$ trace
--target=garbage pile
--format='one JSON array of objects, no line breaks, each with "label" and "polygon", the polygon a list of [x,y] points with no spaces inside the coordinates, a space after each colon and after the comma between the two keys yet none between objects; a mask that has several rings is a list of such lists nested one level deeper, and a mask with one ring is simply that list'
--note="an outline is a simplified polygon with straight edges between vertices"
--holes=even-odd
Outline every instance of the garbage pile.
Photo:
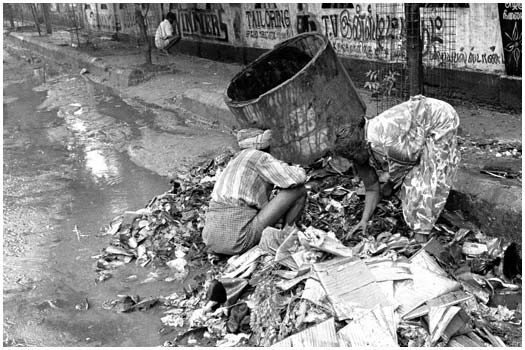
[{"label": "garbage pile", "polygon": [[183,280],[187,275],[188,271],[186,267],[188,260],[205,256],[201,233],[204,223],[204,216],[217,173],[224,167],[233,155],[232,151],[228,151],[202,165],[193,167],[188,173],[179,175],[177,179],[171,181],[173,187],[164,194],[154,197],[144,208],[118,216],[105,228],[104,233],[111,236],[110,244],[97,258],[96,268],[99,282],[111,277],[110,271],[115,268],[124,265],[133,261],[140,266],[161,266],[166,265],[175,271],[170,280]]},{"label": "garbage pile", "polygon": [[[208,257],[206,280],[192,291],[142,301],[126,299],[131,311],[156,302],[164,308],[161,320],[165,326],[181,332],[164,346],[173,346],[406,346],[504,346],[516,341],[513,336],[521,333],[521,259],[519,246],[515,243],[507,244],[498,238],[488,237],[475,228],[463,227],[458,213],[445,213],[436,226],[431,240],[423,245],[413,240],[405,224],[397,200],[382,201],[365,235],[346,239],[347,232],[357,222],[362,211],[364,192],[355,176],[351,175],[350,165],[342,159],[326,157],[309,167],[308,202],[299,227],[267,228],[263,233],[260,244],[243,254],[221,260],[205,253],[200,234],[215,178],[233,154],[228,153],[191,170],[189,174],[175,179],[172,190],[154,198],[144,209],[118,217],[106,228],[112,242],[99,257],[97,267],[100,276],[107,276],[111,269],[132,262],[144,266],[165,264],[173,273],[170,280],[184,281],[188,273],[187,259]],[[504,299],[510,295],[519,299],[519,309]]]}]

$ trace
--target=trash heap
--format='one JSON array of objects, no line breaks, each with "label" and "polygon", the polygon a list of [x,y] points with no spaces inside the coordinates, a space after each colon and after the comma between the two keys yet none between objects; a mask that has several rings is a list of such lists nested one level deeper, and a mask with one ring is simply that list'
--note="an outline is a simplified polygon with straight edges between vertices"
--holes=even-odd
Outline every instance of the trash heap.
[{"label": "trash heap", "polygon": [[194,167],[186,174],[181,174],[175,179],[171,181],[172,188],[165,193],[154,197],[145,207],[136,211],[128,212],[114,218],[108,226],[104,228],[104,234],[111,236],[110,245],[97,257],[96,269],[99,282],[111,277],[110,270],[133,261],[142,267],[151,266],[156,267],[166,265],[174,269],[175,273],[172,279],[183,280],[187,275],[186,261],[200,257],[205,256],[201,233],[204,223],[204,216],[215,181],[215,177],[227,163],[233,155],[232,151],[227,151],[214,159]]},{"label": "trash heap", "polygon": [[[164,308],[161,320],[165,327],[177,330],[179,335],[164,345],[172,346],[405,346],[504,346],[511,343],[516,334],[521,335],[521,262],[520,249],[516,243],[506,244],[499,238],[488,237],[474,227],[468,227],[458,213],[445,212],[436,226],[431,240],[423,246],[410,238],[410,233],[403,220],[398,200],[381,202],[365,236],[345,237],[350,228],[359,221],[363,206],[363,190],[358,179],[351,175],[350,165],[341,158],[323,158],[309,168],[309,194],[300,227],[268,228],[263,232],[260,244],[243,254],[224,259],[205,253],[200,233],[203,226],[204,216],[215,179],[232,155],[230,151],[174,180],[172,190],[154,198],[144,209],[121,216],[112,221],[106,231],[112,237],[111,243],[97,259],[98,276],[107,276],[111,269],[130,262],[146,266],[168,266],[173,273],[169,280],[184,281],[188,275],[188,259],[201,258],[206,264],[206,280],[193,290],[153,299]],[[150,306],[153,300],[127,300],[130,310],[141,309],[144,304]],[[519,299],[519,308],[504,299],[510,295]]]}]

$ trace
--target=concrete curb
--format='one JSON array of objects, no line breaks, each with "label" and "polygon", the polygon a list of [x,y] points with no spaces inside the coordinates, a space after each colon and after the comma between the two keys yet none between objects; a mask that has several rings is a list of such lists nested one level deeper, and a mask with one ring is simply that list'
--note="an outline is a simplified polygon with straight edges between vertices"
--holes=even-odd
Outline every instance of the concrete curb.
[{"label": "concrete curb", "polygon": [[461,210],[470,219],[480,227],[484,233],[504,238],[513,241],[521,242],[522,238],[522,187],[508,181],[493,179],[487,176],[482,175],[475,171],[470,169],[460,168],[457,173],[456,180],[453,184],[451,192],[447,202],[446,208],[450,210]]},{"label": "concrete curb", "polygon": [[[522,229],[522,196],[521,187],[514,183],[502,181],[484,176],[475,171],[465,168],[460,168],[448,199],[446,208],[450,210],[460,210],[487,234],[498,236],[521,243]],[[38,53],[55,62],[65,63],[78,69],[85,68],[96,74],[104,77],[112,85],[122,88],[139,84],[145,79],[144,72],[138,69],[123,69],[112,67],[98,58],[81,53],[68,48],[40,42],[32,38],[27,38],[16,33],[11,33],[8,37],[13,43]],[[180,107],[197,116],[201,116],[204,123],[224,127],[229,130],[236,129],[238,125],[234,118],[232,113],[226,105],[222,91],[205,91],[201,89],[196,88],[186,90],[181,97]]]},{"label": "concrete curb", "polygon": [[89,71],[101,76],[107,80],[112,85],[119,87],[125,87],[137,85],[144,80],[144,72],[138,69],[124,69],[112,67],[101,59],[97,57],[91,56],[65,47],[61,47],[50,44],[44,42],[40,42],[36,39],[31,37],[27,37],[18,33],[11,33],[6,37],[6,41],[10,41],[14,44],[46,57],[48,59],[52,59],[54,63],[66,64],[72,68],[80,69],[85,68]]},{"label": "concrete curb", "polygon": [[224,97],[222,92],[207,92],[200,89],[188,89],[182,94],[180,104],[181,102],[181,107],[195,114],[203,116],[210,116],[212,120],[229,129],[237,129],[239,126],[235,119],[233,114],[229,109],[224,101]]}]

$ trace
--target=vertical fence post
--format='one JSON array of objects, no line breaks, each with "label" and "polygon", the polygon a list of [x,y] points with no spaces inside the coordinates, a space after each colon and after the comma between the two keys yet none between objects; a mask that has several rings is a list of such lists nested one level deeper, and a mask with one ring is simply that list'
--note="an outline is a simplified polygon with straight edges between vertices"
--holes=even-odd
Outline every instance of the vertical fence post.
[{"label": "vertical fence post", "polygon": [[404,5],[405,7],[405,14],[407,30],[407,60],[408,82],[409,95],[412,96],[423,93],[423,72],[422,55],[421,30],[420,25],[421,21],[420,16],[420,4],[414,3],[408,3]]}]

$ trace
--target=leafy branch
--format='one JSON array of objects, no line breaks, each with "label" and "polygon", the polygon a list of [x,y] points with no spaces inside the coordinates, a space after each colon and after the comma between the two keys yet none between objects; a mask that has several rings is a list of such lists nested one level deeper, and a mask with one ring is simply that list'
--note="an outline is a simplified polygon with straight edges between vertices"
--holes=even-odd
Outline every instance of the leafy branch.
[{"label": "leafy branch", "polygon": [[370,70],[365,73],[366,81],[364,85],[364,88],[371,90],[373,97],[378,97],[379,95],[383,95],[390,96],[394,92],[398,90],[395,86],[397,81],[400,76],[400,73],[393,71],[389,71],[380,78],[379,70]]}]

